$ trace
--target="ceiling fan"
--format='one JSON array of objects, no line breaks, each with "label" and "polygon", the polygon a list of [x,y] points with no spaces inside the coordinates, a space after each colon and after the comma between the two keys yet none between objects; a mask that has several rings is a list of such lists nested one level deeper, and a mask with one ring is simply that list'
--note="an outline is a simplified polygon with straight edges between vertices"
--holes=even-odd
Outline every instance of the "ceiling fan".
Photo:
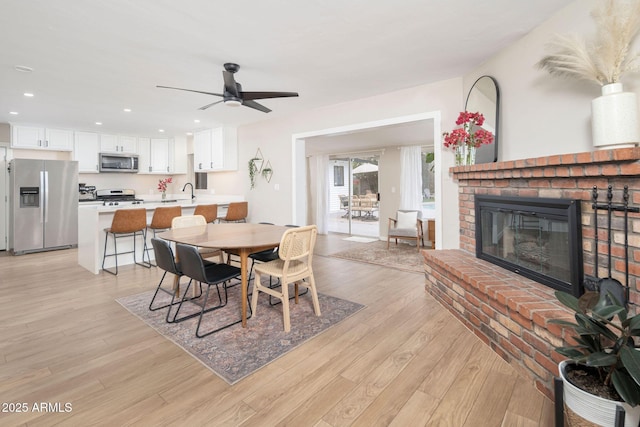
[{"label": "ceiling fan", "polygon": [[242,105],[267,113],[272,110],[256,102],[255,99],[263,99],[285,97],[298,97],[298,92],[243,92],[241,84],[235,81],[234,75],[240,68],[239,64],[231,63],[225,63],[223,72],[224,85],[222,94],[208,92],[181,88],[162,86],[155,87],[193,92],[222,97],[223,99],[204,106],[198,109],[205,110],[212,106],[223,102],[227,105],[232,106],[238,106]]}]

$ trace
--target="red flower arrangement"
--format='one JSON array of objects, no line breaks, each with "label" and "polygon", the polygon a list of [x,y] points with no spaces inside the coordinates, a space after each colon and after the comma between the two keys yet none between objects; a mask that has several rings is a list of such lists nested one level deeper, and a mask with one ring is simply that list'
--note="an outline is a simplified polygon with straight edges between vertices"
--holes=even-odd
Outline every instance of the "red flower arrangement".
[{"label": "red flower arrangement", "polygon": [[[450,132],[443,133],[445,147],[456,149],[456,147],[464,146],[477,148],[484,144],[492,144],[494,137],[492,133],[482,128],[485,119],[483,115],[478,112],[472,113],[467,111],[463,111],[459,115],[455,125],[462,126]],[[473,133],[471,132],[474,125],[479,127]]]},{"label": "red flower arrangement", "polygon": [[164,193],[167,189],[167,184],[173,183],[172,182],[172,177],[170,177],[168,178],[159,180],[158,188],[160,191]]}]

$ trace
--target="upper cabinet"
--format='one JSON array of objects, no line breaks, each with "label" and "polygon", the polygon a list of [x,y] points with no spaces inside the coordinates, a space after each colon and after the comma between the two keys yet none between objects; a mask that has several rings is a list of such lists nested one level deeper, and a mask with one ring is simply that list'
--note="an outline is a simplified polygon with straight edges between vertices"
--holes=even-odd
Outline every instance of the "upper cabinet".
[{"label": "upper cabinet", "polygon": [[137,145],[137,137],[111,135],[113,134],[100,134],[100,152],[119,153],[130,153],[132,154],[138,152]]},{"label": "upper cabinet", "polygon": [[75,132],[74,137],[74,160],[79,161],[79,173],[99,173],[99,136],[97,133],[89,132]]},{"label": "upper cabinet", "polygon": [[52,150],[63,151],[72,151],[74,142],[72,130],[24,126],[12,126],[12,137],[11,148],[36,149]]},{"label": "upper cabinet", "polygon": [[139,174],[187,174],[187,165],[186,138],[181,137],[171,138],[138,138]]},{"label": "upper cabinet", "polygon": [[194,169],[196,172],[205,171],[222,171],[237,170],[237,132],[235,128],[220,127],[206,130],[194,133]]}]

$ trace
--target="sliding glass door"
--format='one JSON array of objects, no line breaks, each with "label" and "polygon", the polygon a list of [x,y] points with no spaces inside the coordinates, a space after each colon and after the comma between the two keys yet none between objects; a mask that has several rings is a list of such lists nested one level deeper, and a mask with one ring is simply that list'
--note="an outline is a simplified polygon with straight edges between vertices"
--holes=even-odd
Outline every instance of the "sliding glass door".
[{"label": "sliding glass door", "polygon": [[328,228],[329,232],[340,233],[359,236],[374,237],[379,237],[378,162],[380,157],[376,156],[348,157],[337,157],[330,160],[331,170],[329,214],[329,223]]}]

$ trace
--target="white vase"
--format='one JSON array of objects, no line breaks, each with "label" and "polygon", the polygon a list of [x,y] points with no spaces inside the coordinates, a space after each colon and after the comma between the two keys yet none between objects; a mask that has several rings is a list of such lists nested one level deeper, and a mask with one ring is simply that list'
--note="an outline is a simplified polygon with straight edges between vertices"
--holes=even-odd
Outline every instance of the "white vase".
[{"label": "white vase", "polygon": [[575,363],[571,361],[562,361],[559,365],[559,370],[561,378],[563,382],[564,400],[564,405],[574,413],[585,420],[590,422],[597,426],[614,426],[615,422],[616,406],[621,405],[625,411],[625,427],[637,427],[640,419],[640,405],[632,407],[623,402],[618,402],[596,396],[585,391],[575,386],[568,381],[565,376],[566,366]]},{"label": "white vase", "polygon": [[593,144],[596,149],[610,149],[636,146],[640,140],[640,127],[638,119],[638,107],[636,94],[632,92],[624,92],[621,82],[602,86],[602,96],[592,100],[591,106],[592,114],[592,132]]}]

